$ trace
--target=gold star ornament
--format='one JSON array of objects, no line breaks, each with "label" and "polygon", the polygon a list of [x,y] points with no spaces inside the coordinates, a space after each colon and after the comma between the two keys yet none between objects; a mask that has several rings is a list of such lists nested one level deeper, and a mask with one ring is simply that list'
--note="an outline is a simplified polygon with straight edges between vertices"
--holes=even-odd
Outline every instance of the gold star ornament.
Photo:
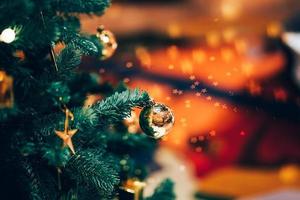
[{"label": "gold star ornament", "polygon": [[55,130],[56,135],[60,138],[62,139],[63,143],[63,147],[67,147],[66,146],[70,149],[73,154],[75,154],[75,152],[74,147],[72,142],[72,138],[76,133],[79,130],[77,129],[69,130],[69,116],[71,120],[74,120],[74,116],[70,110],[66,108],[64,111],[65,111],[66,117],[64,125],[64,129],[63,131],[59,131]]}]

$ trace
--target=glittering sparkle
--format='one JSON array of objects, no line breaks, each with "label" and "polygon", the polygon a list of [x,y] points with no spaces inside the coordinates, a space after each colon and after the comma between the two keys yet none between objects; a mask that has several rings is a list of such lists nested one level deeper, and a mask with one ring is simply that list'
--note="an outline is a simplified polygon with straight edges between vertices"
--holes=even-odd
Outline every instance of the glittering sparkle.
[{"label": "glittering sparkle", "polygon": [[222,109],[227,109],[227,105],[225,104],[223,104],[222,107]]},{"label": "glittering sparkle", "polygon": [[214,86],[218,86],[219,83],[216,81],[214,81],[213,84]]},{"label": "glittering sparkle", "polygon": [[220,103],[219,102],[215,102],[214,105],[216,107],[220,107]]},{"label": "glittering sparkle", "polygon": [[212,100],[212,97],[211,96],[207,96],[206,99],[210,101]]},{"label": "glittering sparkle", "polygon": [[188,78],[191,80],[195,80],[197,78],[193,75],[192,75]]},{"label": "glittering sparkle", "polygon": [[201,90],[201,93],[206,93],[207,92],[207,88],[206,90],[205,88]]},{"label": "glittering sparkle", "polygon": [[170,64],[168,67],[169,70],[173,70],[174,69],[174,65]]},{"label": "glittering sparkle", "polygon": [[200,92],[196,92],[195,94],[198,98],[199,96],[200,98],[201,94]]}]

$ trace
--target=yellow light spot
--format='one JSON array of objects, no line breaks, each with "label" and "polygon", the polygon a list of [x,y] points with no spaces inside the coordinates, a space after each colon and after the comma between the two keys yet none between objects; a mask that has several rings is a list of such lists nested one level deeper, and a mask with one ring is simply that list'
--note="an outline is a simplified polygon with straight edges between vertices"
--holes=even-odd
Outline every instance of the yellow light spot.
[{"label": "yellow light spot", "polygon": [[172,64],[171,63],[168,67],[169,70],[173,70],[174,69],[174,65]]},{"label": "yellow light spot", "polygon": [[214,56],[210,56],[209,60],[211,61],[215,61],[216,59],[216,57]]},{"label": "yellow light spot", "polygon": [[188,78],[191,80],[195,80],[196,79],[195,75],[192,75]]},{"label": "yellow light spot", "polygon": [[220,34],[216,31],[213,31],[206,34],[206,41],[208,45],[208,46],[212,47],[216,47],[219,46],[221,37],[220,38]]},{"label": "yellow light spot", "polygon": [[181,27],[176,23],[172,23],[168,25],[167,30],[168,35],[172,38],[177,38],[181,36],[182,30],[181,32]]},{"label": "yellow light spot", "polygon": [[228,43],[233,41],[234,40],[236,36],[236,32],[235,29],[231,28],[226,28],[223,32],[223,37],[226,43],[227,41]]},{"label": "yellow light spot", "polygon": [[137,58],[141,64],[141,65],[146,67],[149,68],[151,67],[151,62],[152,64],[151,57],[151,56],[147,49],[143,47],[137,47],[135,50],[135,54]]},{"label": "yellow light spot", "polygon": [[183,59],[180,64],[181,64],[181,69],[184,74],[191,74],[193,71],[193,66],[190,60],[186,59]]},{"label": "yellow light spot", "polygon": [[221,49],[221,55],[222,59],[226,62],[228,62],[232,60],[233,60],[234,56],[234,54],[232,50],[228,48],[225,48]]},{"label": "yellow light spot", "polygon": [[300,176],[300,168],[295,165],[290,164],[290,165],[283,166],[279,171],[279,177],[282,182],[286,184],[290,184],[295,183],[299,180]]},{"label": "yellow light spot", "polygon": [[182,123],[184,123],[188,120],[185,118],[181,118],[180,121]]},{"label": "yellow light spot", "polygon": [[242,54],[246,54],[245,53],[247,50],[247,45],[246,41],[245,41],[242,39],[236,39],[234,43],[235,47],[235,49],[236,49],[238,53]]},{"label": "yellow light spot", "polygon": [[186,105],[187,104],[191,103],[191,101],[189,100],[185,100]]},{"label": "yellow light spot", "polygon": [[204,50],[193,50],[192,55],[194,61],[199,64],[204,62],[206,59],[206,54]]},{"label": "yellow light spot", "polygon": [[213,84],[214,86],[218,86],[219,83],[216,81],[214,81]]},{"label": "yellow light spot", "polygon": [[174,60],[178,57],[179,53],[179,51],[177,47],[178,46],[173,45],[171,46],[167,49],[167,53],[168,57],[169,57],[173,60]]},{"label": "yellow light spot", "polygon": [[250,63],[243,63],[242,65],[242,69],[241,69],[243,74],[247,76],[248,77],[252,75],[253,73],[253,65]]},{"label": "yellow light spot", "polygon": [[227,76],[231,76],[231,72],[227,72],[226,75]]},{"label": "yellow light spot", "polygon": [[219,102],[215,102],[214,105],[216,107],[220,107],[220,103]]},{"label": "yellow light spot", "polygon": [[280,35],[282,31],[282,25],[280,23],[275,21],[276,22],[272,22],[267,25],[266,31],[268,36],[271,37],[276,37],[280,36]]},{"label": "yellow light spot", "polygon": [[221,12],[224,19],[229,20],[233,20],[237,18],[240,15],[241,5],[239,2],[240,1],[228,0],[223,0],[221,4]]}]

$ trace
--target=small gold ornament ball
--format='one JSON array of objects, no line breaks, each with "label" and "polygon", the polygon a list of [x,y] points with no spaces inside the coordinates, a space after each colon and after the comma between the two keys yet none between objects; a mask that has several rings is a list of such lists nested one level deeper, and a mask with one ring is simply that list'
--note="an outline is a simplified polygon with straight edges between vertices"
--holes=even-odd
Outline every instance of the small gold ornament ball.
[{"label": "small gold ornament ball", "polygon": [[174,115],[171,110],[170,108],[163,104],[159,103],[155,103],[154,105],[145,107],[142,110],[140,114],[140,121],[139,119],[141,129],[143,130],[145,134],[156,139],[158,139],[166,135],[170,131],[174,124],[175,120]]},{"label": "small gold ornament ball", "polygon": [[111,31],[105,29],[103,28],[105,27],[101,26],[97,29],[97,33],[96,36],[99,40],[99,41],[103,47],[100,58],[103,60],[110,58],[114,53],[117,47],[117,43],[116,39],[114,35]]}]

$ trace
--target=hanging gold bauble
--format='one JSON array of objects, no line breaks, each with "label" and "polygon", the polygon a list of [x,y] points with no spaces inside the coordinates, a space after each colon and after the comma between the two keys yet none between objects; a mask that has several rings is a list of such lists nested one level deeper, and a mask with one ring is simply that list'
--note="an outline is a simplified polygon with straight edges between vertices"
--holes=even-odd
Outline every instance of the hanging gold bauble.
[{"label": "hanging gold bauble", "polygon": [[96,36],[99,40],[100,44],[102,45],[102,49],[101,56],[100,58],[103,60],[110,58],[114,53],[117,47],[117,44],[116,39],[113,33],[110,31],[106,29],[105,30],[103,26],[101,26],[97,29],[97,33]]},{"label": "hanging gold bauble", "polygon": [[171,109],[165,105],[160,103],[154,103],[153,105],[144,107],[141,112],[140,114],[139,121],[141,129],[143,130],[145,134],[156,139],[158,139],[164,136],[170,131],[174,124],[175,119],[173,113]]}]

